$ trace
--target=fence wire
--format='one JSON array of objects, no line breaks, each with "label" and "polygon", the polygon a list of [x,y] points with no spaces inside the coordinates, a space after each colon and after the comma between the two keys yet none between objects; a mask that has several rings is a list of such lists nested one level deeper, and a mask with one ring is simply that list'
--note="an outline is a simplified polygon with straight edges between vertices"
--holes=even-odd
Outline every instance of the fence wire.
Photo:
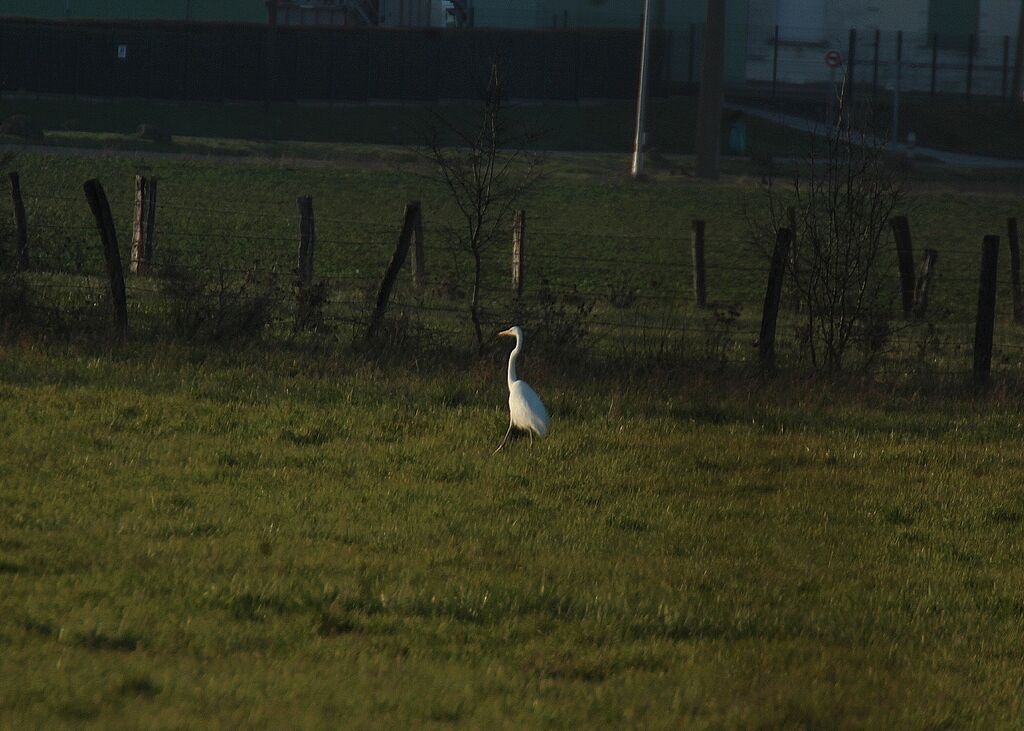
[{"label": "fence wire", "polygon": [[[708,232],[705,240],[707,305],[698,307],[689,237],[618,231],[569,232],[554,222],[531,216],[520,292],[512,289],[512,235],[485,250],[475,302],[470,258],[444,245],[442,225],[425,228],[425,277],[416,284],[407,261],[391,292],[381,324],[382,337],[394,342],[470,344],[478,323],[486,339],[513,322],[523,325],[532,338],[553,350],[580,351],[634,359],[656,357],[740,365],[757,363],[769,261],[746,240]],[[130,329],[137,335],[152,332],[190,338],[364,337],[381,294],[381,279],[395,251],[403,222],[332,216],[316,217],[316,259],[311,283],[298,281],[299,224],[297,210],[274,199],[221,208],[162,200],[158,204],[154,252],[143,274],[133,274],[124,260]],[[20,291],[23,327],[53,328],[70,333],[104,332],[111,322],[111,289],[96,227],[83,200],[72,195],[24,195],[29,208],[29,267],[15,278],[9,265],[2,280],[6,302]],[[954,243],[937,246],[941,257],[930,288],[933,309],[922,318],[904,318],[896,309],[899,279],[892,254],[892,312],[873,332],[855,331],[882,372],[917,370],[964,372],[970,369],[974,344],[974,300],[979,283],[980,249]],[[1009,267],[1004,266],[998,278],[1000,295],[993,358],[997,368],[1018,370],[1024,366],[1024,327],[1016,324]],[[815,346],[807,337],[807,315],[792,291],[785,290],[776,329],[777,363],[806,365]],[[117,220],[122,252],[129,251],[133,220]],[[0,251],[0,261],[13,262],[13,251]],[[18,309],[9,305],[0,322]]]}]

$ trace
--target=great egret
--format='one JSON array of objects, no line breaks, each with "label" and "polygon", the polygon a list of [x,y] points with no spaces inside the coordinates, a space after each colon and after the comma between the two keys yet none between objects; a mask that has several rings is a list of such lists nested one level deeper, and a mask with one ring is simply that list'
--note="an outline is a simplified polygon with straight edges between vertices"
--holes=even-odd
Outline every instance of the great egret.
[{"label": "great egret", "polygon": [[532,446],[534,433],[540,437],[546,436],[549,426],[549,416],[545,407],[539,396],[525,381],[518,379],[516,369],[516,361],[523,347],[523,331],[518,325],[498,333],[501,336],[515,337],[516,344],[509,357],[507,376],[508,380],[510,419],[509,427],[502,441],[496,449],[495,453],[501,450],[507,442],[514,428],[528,432]]}]

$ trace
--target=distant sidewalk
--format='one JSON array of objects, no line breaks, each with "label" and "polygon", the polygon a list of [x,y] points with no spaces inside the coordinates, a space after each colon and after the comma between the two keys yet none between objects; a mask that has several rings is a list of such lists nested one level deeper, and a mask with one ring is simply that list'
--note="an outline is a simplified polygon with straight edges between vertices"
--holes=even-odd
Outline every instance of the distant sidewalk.
[{"label": "distant sidewalk", "polygon": [[[929,160],[956,167],[1002,169],[1024,169],[1024,160],[996,158],[953,152],[915,145],[912,149],[913,154]],[[744,114],[804,132],[821,131],[822,123],[818,121],[747,105],[726,102],[724,106],[731,111],[738,111]],[[910,146],[900,143],[889,143],[887,147],[891,151],[906,154],[911,152]]]}]

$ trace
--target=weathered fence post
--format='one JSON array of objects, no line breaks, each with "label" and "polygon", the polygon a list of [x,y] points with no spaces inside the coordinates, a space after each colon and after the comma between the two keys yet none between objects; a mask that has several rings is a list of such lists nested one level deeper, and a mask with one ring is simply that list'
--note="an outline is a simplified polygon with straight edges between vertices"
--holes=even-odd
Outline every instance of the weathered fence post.
[{"label": "weathered fence post", "polygon": [[996,298],[996,286],[999,240],[998,236],[986,235],[983,244],[974,348],[974,356],[973,375],[975,383],[982,385],[988,382],[990,373],[993,341]]},{"label": "weathered fence post", "polygon": [[25,269],[29,268],[27,221],[23,198],[20,186],[19,173],[11,171],[9,175],[16,233],[16,259],[18,268]]},{"label": "weathered fence post", "polygon": [[412,233],[413,237],[412,252],[413,257],[412,261],[413,277],[414,284],[417,288],[422,287],[425,283],[425,272],[424,241],[422,221],[422,209],[419,201],[414,201],[410,205],[414,207]]},{"label": "weathered fence post", "polygon": [[1009,251],[1010,256],[1013,315],[1013,322],[1018,323],[1024,321],[1024,299],[1022,295],[1021,284],[1019,235],[1016,217],[1010,217],[1007,221]]},{"label": "weathered fence post", "polygon": [[915,306],[914,313],[916,317],[921,318],[926,314],[927,304],[930,282],[934,272],[938,254],[935,249],[925,248],[918,277],[915,292]]},{"label": "weathered fence post", "polygon": [[524,268],[525,210],[518,209],[514,212],[513,225],[512,275],[512,286],[513,292],[518,299],[522,294]]},{"label": "weathered fence post", "polygon": [[706,304],[705,244],[705,220],[692,220],[692,250],[694,295],[696,303],[699,308],[704,308]]},{"label": "weathered fence post", "polygon": [[135,213],[129,269],[133,274],[142,274],[148,269],[151,263],[155,242],[156,200],[157,179],[136,175]]},{"label": "weathered fence post", "polygon": [[792,235],[789,229],[779,228],[770,265],[758,344],[759,348],[759,361],[762,368],[769,369],[774,368],[775,358],[775,339],[778,313],[782,290],[786,263]]},{"label": "weathered fence post", "polygon": [[122,342],[127,336],[128,325],[126,293],[121,259],[118,247],[116,232],[107,197],[100,181],[93,178],[84,184],[85,194],[99,231],[103,247],[112,299],[115,328],[115,337]]},{"label": "weathered fence post", "polygon": [[913,310],[914,302],[915,277],[912,244],[908,220],[905,216],[896,216],[890,219],[890,225],[895,239],[900,277],[903,312],[905,316],[911,316]]},{"label": "weathered fence post", "polygon": [[366,339],[371,340],[376,337],[388,305],[393,287],[406,257],[414,236],[415,216],[416,208],[411,204],[407,204],[403,224],[396,248],[382,279],[375,306],[367,332]]},{"label": "weathered fence post", "polygon": [[298,198],[297,203],[299,214],[299,244],[297,258],[297,272],[299,287],[303,291],[309,288],[313,281],[315,244],[315,227],[313,203],[312,196],[307,195]]}]

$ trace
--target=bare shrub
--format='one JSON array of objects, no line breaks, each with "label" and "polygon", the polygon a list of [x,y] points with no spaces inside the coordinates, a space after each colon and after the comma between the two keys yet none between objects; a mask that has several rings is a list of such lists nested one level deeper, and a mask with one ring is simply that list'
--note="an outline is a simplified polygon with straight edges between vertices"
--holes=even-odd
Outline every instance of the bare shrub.
[{"label": "bare shrub", "polygon": [[429,160],[457,213],[458,224],[442,228],[442,235],[457,256],[468,256],[472,263],[469,313],[478,349],[483,352],[485,341],[481,314],[485,251],[497,242],[507,240],[515,208],[528,188],[539,179],[542,158],[526,149],[535,136],[525,131],[515,132],[510,129],[504,113],[504,85],[500,64],[493,61],[489,81],[483,93],[479,112],[475,118],[464,123],[435,114],[426,134],[427,141],[422,154]]},{"label": "bare shrub", "polygon": [[260,272],[257,266],[243,272],[219,264],[208,269],[191,268],[172,261],[159,266],[156,273],[168,307],[168,319],[172,335],[188,340],[202,341],[251,340],[259,338],[271,322],[274,304],[279,298],[279,282],[275,272]]},{"label": "bare shrub", "polygon": [[560,293],[553,290],[546,279],[542,279],[536,295],[529,300],[516,300],[513,306],[512,319],[528,333],[531,349],[550,357],[567,358],[579,355],[583,350],[590,331],[589,322],[594,305],[590,299],[573,293]]},{"label": "bare shrub", "polygon": [[871,114],[855,121],[845,108],[840,92],[837,122],[812,135],[806,157],[799,163],[792,179],[780,186],[775,169],[767,170],[762,180],[766,204],[751,220],[753,237],[758,248],[769,255],[778,227],[794,227],[794,235],[787,267],[786,298],[795,305],[802,323],[797,329],[800,349],[817,371],[841,371],[853,352],[860,352],[862,365],[869,365],[886,346],[890,332],[890,314],[895,293],[884,253],[889,220],[905,196],[905,168],[886,154],[886,134],[871,127]]}]

